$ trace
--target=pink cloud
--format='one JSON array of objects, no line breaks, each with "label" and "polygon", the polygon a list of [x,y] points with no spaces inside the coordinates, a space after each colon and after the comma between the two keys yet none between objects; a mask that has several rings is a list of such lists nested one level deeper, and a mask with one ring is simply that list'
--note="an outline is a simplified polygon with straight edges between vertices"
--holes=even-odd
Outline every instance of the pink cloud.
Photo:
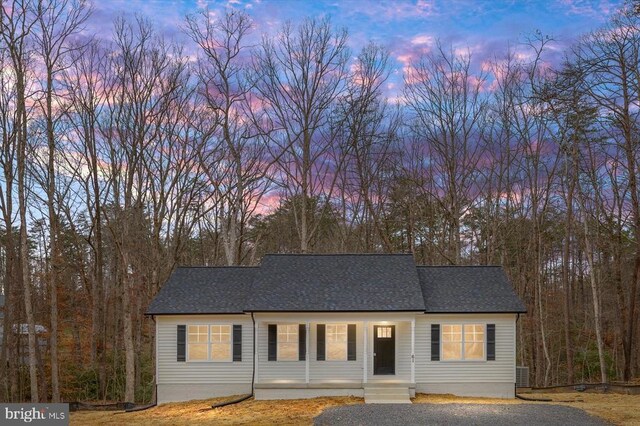
[{"label": "pink cloud", "polygon": [[263,195],[255,208],[254,213],[262,215],[267,215],[272,213],[279,207],[282,195],[276,191],[272,191],[267,193]]},{"label": "pink cloud", "polygon": [[569,14],[597,17],[607,16],[616,10],[617,6],[610,1],[606,0],[595,1],[585,0],[560,0],[560,6]]},{"label": "pink cloud", "polygon": [[346,2],[340,6],[345,9],[348,9],[346,13],[365,15],[372,19],[380,21],[395,21],[419,17],[429,17],[437,15],[438,11],[433,0],[419,0],[415,2],[386,1],[368,2]]},{"label": "pink cloud", "polygon": [[417,35],[411,39],[411,44],[416,45],[429,45],[429,46],[433,45],[435,39],[433,36],[425,34],[419,34],[421,35]]}]

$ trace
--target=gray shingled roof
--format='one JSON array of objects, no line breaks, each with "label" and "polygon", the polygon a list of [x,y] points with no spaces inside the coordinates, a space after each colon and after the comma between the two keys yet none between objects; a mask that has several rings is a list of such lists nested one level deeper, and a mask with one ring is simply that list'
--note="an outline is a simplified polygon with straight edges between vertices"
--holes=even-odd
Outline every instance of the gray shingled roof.
[{"label": "gray shingled roof", "polygon": [[424,306],[417,273],[412,255],[408,254],[340,254],[338,255],[267,255],[263,258],[254,288],[246,306],[246,311],[424,311]]},{"label": "gray shingled roof", "polygon": [[501,267],[497,266],[464,266],[424,267],[417,267],[427,313],[451,313],[516,312],[525,313],[526,309],[521,300],[519,299]]},{"label": "gray shingled roof", "polygon": [[420,311],[434,313],[526,312],[526,308],[515,293],[502,268],[497,266],[478,267],[464,266],[416,266],[411,255],[368,254],[304,255],[287,254],[283,255],[266,255],[259,267],[180,267],[171,275],[149,307],[147,315],[238,313],[250,311]]},{"label": "gray shingled roof", "polygon": [[251,290],[257,268],[253,267],[179,267],[173,273],[154,299],[148,309],[147,314],[194,314],[217,313],[242,313],[245,307],[246,299]]}]

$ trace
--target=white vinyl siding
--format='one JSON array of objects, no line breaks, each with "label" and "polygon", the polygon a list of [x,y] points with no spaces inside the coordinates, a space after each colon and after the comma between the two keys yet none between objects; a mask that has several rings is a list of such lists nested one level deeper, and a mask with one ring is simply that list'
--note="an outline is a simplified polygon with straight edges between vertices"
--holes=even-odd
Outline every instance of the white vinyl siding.
[{"label": "white vinyl siding", "polygon": [[[257,356],[256,383],[263,384],[269,383],[284,384],[304,384],[307,380],[307,361],[290,361],[284,362],[268,361],[268,324],[308,324],[307,341],[308,377],[309,384],[332,383],[340,384],[349,383],[361,384],[364,380],[364,325],[366,320],[368,325],[367,360],[367,382],[409,381],[411,377],[411,321],[415,316],[411,314],[403,314],[400,320],[398,313],[368,313],[364,314],[352,313],[286,313],[282,314],[260,313],[255,315],[257,329],[258,352]],[[325,333],[327,326],[334,324],[356,324],[356,360],[317,361],[317,328],[318,324],[325,324]],[[396,326],[396,375],[373,375],[373,325],[388,325]],[[328,342],[325,334],[325,354]]]},{"label": "white vinyl siding", "polygon": [[[292,313],[288,314],[255,314],[257,343],[256,384],[277,384],[282,387],[289,383],[314,385],[335,383],[341,385],[327,393],[345,391],[344,385],[364,386],[364,328],[367,327],[367,383],[395,381],[411,382],[411,321],[415,319],[415,382],[417,391],[430,392],[512,397],[515,374],[516,314],[411,314],[403,316],[383,313],[353,314]],[[194,393],[193,398],[236,394],[250,391],[252,374],[253,338],[251,315],[186,316],[156,316],[157,377],[159,400],[170,401],[186,389],[201,389],[201,393]],[[228,325],[232,337],[234,324],[242,324],[242,362],[217,362],[211,361],[177,362],[177,325],[187,325],[187,340],[189,325]],[[482,324],[486,346],[486,324],[495,324],[496,336],[495,349],[496,361],[486,361],[486,347],[481,360],[453,361],[431,361],[430,338],[432,324],[461,324]],[[307,324],[307,361],[268,361],[268,324]],[[317,324],[356,324],[356,361],[317,361]],[[395,375],[378,376],[373,374],[373,325],[395,325]]]},{"label": "white vinyl siding", "polygon": [[[283,321],[265,322],[256,320],[258,345],[257,360],[257,371],[256,382],[268,382],[281,383],[301,381],[305,381],[305,361],[298,361],[297,355],[295,360],[283,362],[281,361],[268,361],[268,324],[278,324],[282,325]],[[298,327],[299,322],[289,321],[292,326]],[[296,348],[298,347],[296,342]]]},{"label": "white vinyl siding", "polygon": [[[362,382],[363,376],[363,329],[361,321],[350,321],[349,324],[356,324],[356,361],[347,361],[345,356],[344,360],[324,361],[317,361],[317,324],[330,324],[331,320],[324,322],[312,322],[310,326],[309,369],[309,373],[310,383],[317,383],[325,381],[338,382]],[[329,340],[325,337],[325,349]]]},{"label": "white vinyl siding", "polygon": [[[157,369],[157,384],[193,384],[203,385],[251,383],[252,369],[252,324],[250,315],[226,315],[170,316],[155,316],[156,321]],[[219,362],[213,361],[177,362],[177,325],[187,325],[187,341],[190,325],[212,325],[228,325],[231,331],[234,324],[242,324],[242,362]]]},{"label": "white vinyl siding", "polygon": [[[416,337],[416,353],[415,376],[416,383],[515,383],[515,372],[516,314],[427,314],[425,315],[417,316],[415,333]],[[442,329],[443,324],[483,324],[495,324],[496,333],[495,352],[496,356],[495,361],[487,361],[484,355],[481,360],[449,361],[431,361],[431,324],[440,324]],[[443,343],[441,338],[441,347]]]}]

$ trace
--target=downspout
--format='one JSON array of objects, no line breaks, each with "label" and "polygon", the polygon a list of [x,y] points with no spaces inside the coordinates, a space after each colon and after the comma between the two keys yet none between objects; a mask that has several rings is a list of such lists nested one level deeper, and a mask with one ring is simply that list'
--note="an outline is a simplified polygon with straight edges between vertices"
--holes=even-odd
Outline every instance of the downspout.
[{"label": "downspout", "polygon": [[255,372],[257,353],[256,329],[254,314],[254,312],[251,312],[252,325],[253,329],[253,338],[252,342],[253,348],[252,378],[251,387],[251,396],[255,395],[254,394],[255,376]]},{"label": "downspout", "polygon": [[[554,401],[552,399],[542,398],[530,398],[522,396],[517,394],[517,383],[514,383],[514,394],[517,399],[528,401],[541,402],[550,402]],[[516,331],[517,329],[517,324],[521,313],[517,313],[516,322]],[[517,351],[517,338],[513,339],[515,340],[516,349]]]},{"label": "downspout", "polygon": [[222,402],[211,406],[212,409],[219,408],[230,405],[239,403],[244,401],[254,396],[255,375],[256,357],[257,353],[256,334],[256,330],[254,314],[255,313],[251,312],[252,326],[252,337],[253,337],[252,341],[253,349],[252,370],[251,389],[251,393],[247,395],[242,396],[236,399],[229,401]]},{"label": "downspout", "polygon": [[[517,348],[518,340],[517,336],[518,328],[518,322],[520,314],[519,312],[517,313],[516,314],[515,331],[514,338],[514,363],[516,364],[513,369],[517,369]],[[517,378],[516,376],[516,381],[514,381],[514,394],[516,398],[518,398],[517,389]]]}]

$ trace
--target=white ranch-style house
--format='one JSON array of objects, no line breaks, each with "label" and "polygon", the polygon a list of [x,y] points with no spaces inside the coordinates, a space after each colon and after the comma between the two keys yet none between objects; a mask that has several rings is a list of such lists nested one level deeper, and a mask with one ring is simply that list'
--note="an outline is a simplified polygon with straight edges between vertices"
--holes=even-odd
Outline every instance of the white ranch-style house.
[{"label": "white ranch-style house", "polygon": [[366,402],[407,402],[416,392],[511,398],[515,396],[516,366],[516,321],[525,308],[501,268],[496,266],[416,266],[410,254],[352,254],[318,255],[275,254],[265,256],[258,267],[179,267],[171,276],[148,308],[156,323],[156,375],[158,403],[253,393],[256,399],[279,399],[350,395],[365,397]]}]

